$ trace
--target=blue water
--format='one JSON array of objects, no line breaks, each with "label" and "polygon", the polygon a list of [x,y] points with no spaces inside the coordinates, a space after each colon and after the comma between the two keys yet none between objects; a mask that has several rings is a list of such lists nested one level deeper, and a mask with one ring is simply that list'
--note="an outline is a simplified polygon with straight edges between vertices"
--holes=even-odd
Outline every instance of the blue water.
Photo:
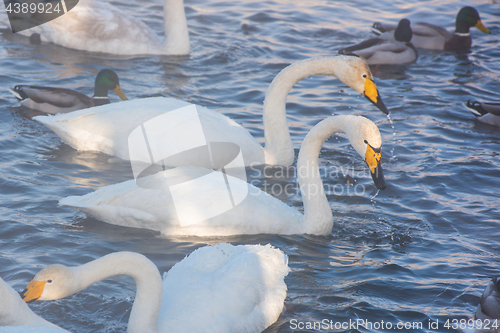
[{"label": "blue water", "polygon": [[[476,122],[463,103],[470,99],[500,101],[499,5],[493,2],[437,0],[431,1],[265,1],[185,0],[192,50],[190,57],[152,57],[128,58],[74,51],[53,45],[30,45],[28,40],[3,30],[0,34],[0,146],[0,276],[16,289],[23,289],[37,271],[53,262],[76,266],[115,251],[126,250],[144,253],[164,272],[198,247],[223,242],[238,244],[270,243],[287,253],[292,271],[286,278],[288,293],[282,315],[266,332],[291,332],[297,322],[320,322],[345,323],[359,318],[373,323],[423,323],[423,328],[406,330],[414,332],[454,332],[444,327],[446,320],[472,318],[481,293],[490,278],[500,272],[499,129]],[[295,86],[288,99],[287,111],[296,152],[309,128],[331,114],[353,114],[366,116],[378,124],[383,138],[383,167],[389,187],[377,194],[362,161],[344,137],[333,137],[324,145],[319,164],[332,175],[323,181],[337,191],[328,196],[336,223],[328,237],[262,235],[212,238],[190,237],[167,238],[151,231],[111,226],[56,204],[64,196],[85,194],[100,187],[132,178],[129,163],[99,153],[74,151],[44,126],[29,119],[30,112],[20,106],[5,88],[20,84],[50,85],[76,89],[91,96],[95,74],[102,68],[112,68],[118,73],[123,91],[132,99],[161,95],[175,97],[220,111],[238,121],[256,137],[263,138],[261,111],[266,89],[276,74],[289,63],[308,57],[334,54],[341,48],[372,36],[369,28],[374,21],[397,21],[403,17],[437,23],[451,30],[459,7],[473,5],[492,34],[486,35],[472,28],[473,45],[470,52],[421,51],[417,63],[407,66],[380,66],[371,68],[383,99],[391,113],[391,120],[356,93],[334,79],[322,76],[306,79]],[[31,308],[46,319],[74,332],[125,332],[135,290],[132,279],[119,277],[108,279],[62,301],[31,303]],[[157,32],[162,33],[162,1],[109,1],[124,10],[139,16]],[[294,175],[287,179],[265,178],[255,171],[251,176],[253,184],[297,183]],[[288,204],[302,209],[300,195],[273,193]],[[393,332],[398,330],[375,329],[332,329],[337,332]],[[428,328],[428,323],[438,320],[438,328]],[[120,99],[111,93],[113,103]]]}]

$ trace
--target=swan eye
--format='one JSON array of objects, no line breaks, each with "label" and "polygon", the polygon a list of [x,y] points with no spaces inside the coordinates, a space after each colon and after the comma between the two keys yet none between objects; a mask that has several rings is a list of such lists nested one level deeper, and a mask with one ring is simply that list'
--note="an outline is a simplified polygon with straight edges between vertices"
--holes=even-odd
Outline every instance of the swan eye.
[{"label": "swan eye", "polygon": [[50,279],[46,281],[48,282],[46,283],[52,283],[52,280]]},{"label": "swan eye", "polygon": [[367,140],[365,138],[364,143],[367,144],[368,144]]},{"label": "swan eye", "polygon": [[367,74],[363,74],[362,76],[365,80],[367,78]]}]

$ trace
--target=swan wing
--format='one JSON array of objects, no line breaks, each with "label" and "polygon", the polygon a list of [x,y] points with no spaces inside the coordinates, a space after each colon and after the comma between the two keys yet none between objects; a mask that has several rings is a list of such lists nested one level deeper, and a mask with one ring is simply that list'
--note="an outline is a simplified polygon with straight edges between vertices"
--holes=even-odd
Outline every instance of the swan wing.
[{"label": "swan wing", "polygon": [[302,214],[277,199],[240,179],[204,168],[190,167],[180,167],[141,178],[104,187],[80,197],[68,197],[60,200],[60,205],[79,210],[102,221],[121,226],[151,229],[169,235],[189,235],[206,236],[267,233],[290,234],[303,233]]},{"label": "swan wing", "polygon": [[[284,279],[290,270],[287,265],[287,257],[283,252],[271,246],[217,244],[219,245],[199,248],[173,267],[164,277],[163,300],[160,312],[159,327],[160,332],[178,331],[195,332],[260,332],[277,320],[282,311],[287,289]],[[193,314],[197,316],[193,321]]]}]

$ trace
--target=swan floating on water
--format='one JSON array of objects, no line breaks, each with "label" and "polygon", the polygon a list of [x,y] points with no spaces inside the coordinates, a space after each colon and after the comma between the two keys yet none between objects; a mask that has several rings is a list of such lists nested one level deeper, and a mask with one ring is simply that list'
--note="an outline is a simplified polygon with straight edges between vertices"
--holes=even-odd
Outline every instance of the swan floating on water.
[{"label": "swan floating on water", "polygon": [[260,332],[276,321],[282,312],[287,289],[284,279],[290,270],[287,264],[287,256],[281,251],[270,246],[218,244],[199,248],[174,266],[169,272],[164,275],[163,282],[157,268],[151,261],[141,254],[129,252],[120,252],[112,253],[83,265],[74,267],[67,267],[63,265],[51,265],[41,270],[28,285],[23,294],[24,301],[60,299],[78,292],[99,281],[115,275],[128,275],[135,280],[137,291],[130,315],[127,333],[144,332],[229,332]]},{"label": "swan floating on water", "polygon": [[319,153],[324,142],[333,134],[341,132],[346,134],[351,144],[368,165],[374,182],[377,188],[384,189],[386,185],[381,166],[381,137],[378,128],[372,121],[360,116],[331,116],[312,128],[305,138],[299,153],[297,164],[297,176],[304,204],[304,215],[265,192],[239,179],[209,169],[194,167],[180,167],[140,178],[104,187],[83,196],[73,196],[61,199],[58,204],[80,211],[107,223],[123,226],[156,230],[168,235],[224,236],[242,234],[304,234],[329,235],[333,227],[333,217],[330,205],[324,191],[318,164]]},{"label": "swan floating on water", "polygon": [[141,21],[104,1],[92,0],[79,0],[77,5],[67,13],[53,20],[35,27],[17,33],[29,37],[37,33],[43,42],[49,42],[73,49],[86,51],[125,55],[187,55],[190,51],[190,42],[183,0],[164,0],[164,17],[165,37],[163,41],[154,31]]},{"label": "swan floating on water", "polygon": [[[388,113],[387,109],[381,99],[369,68],[364,61],[354,56],[332,56],[312,58],[295,62],[284,69],[276,76],[268,89],[264,103],[263,117],[265,141],[264,147],[245,129],[226,116],[198,105],[194,105],[202,127],[204,136],[211,142],[235,143],[241,150],[245,166],[264,165],[262,164],[289,166],[293,164],[295,156],[286,117],[286,97],[293,86],[302,79],[314,75],[330,75],[336,77],[344,83],[363,95],[383,112]],[[43,124],[55,132],[65,143],[78,150],[89,150],[98,151],[129,161],[131,145],[138,144],[135,140],[129,146],[129,136],[135,129],[141,129],[141,133],[148,124],[158,124],[157,117],[168,116],[168,121],[161,122],[154,134],[149,129],[146,135],[158,138],[156,144],[170,147],[199,146],[199,141],[185,125],[193,118],[192,114],[174,111],[192,104],[172,98],[154,97],[111,104],[53,116],[39,116],[32,118]],[[166,162],[168,166],[194,165],[183,159]],[[202,163],[194,166],[213,167]]]}]

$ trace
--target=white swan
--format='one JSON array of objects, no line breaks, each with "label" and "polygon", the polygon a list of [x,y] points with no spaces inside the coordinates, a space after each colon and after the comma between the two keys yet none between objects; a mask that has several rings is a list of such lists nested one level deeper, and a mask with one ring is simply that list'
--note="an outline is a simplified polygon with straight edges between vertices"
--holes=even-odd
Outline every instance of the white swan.
[{"label": "white swan", "polygon": [[163,41],[154,31],[141,21],[129,15],[104,1],[94,0],[79,0],[78,4],[71,10],[65,14],[47,23],[19,32],[21,34],[29,37],[34,34],[39,34],[42,41],[49,42],[73,49],[94,52],[128,55],[160,54],[165,55],[185,55],[190,53],[190,46],[188,30],[184,7],[183,0],[164,0],[164,11],[165,37]]},{"label": "white swan", "polygon": [[198,249],[178,263],[164,276],[163,283],[156,266],[144,256],[136,253],[126,252],[113,253],[77,267],[68,267],[61,265],[51,265],[41,270],[28,285],[24,295],[24,301],[39,300],[52,300],[66,297],[78,292],[103,279],[116,275],[129,275],[135,280],[137,291],[130,315],[127,333],[140,332],[260,332],[277,320],[283,308],[287,288],[284,279],[290,270],[287,265],[287,257],[281,251],[270,246],[219,244]]},{"label": "white swan", "polygon": [[1,278],[0,279],[0,332],[5,333],[28,333],[32,332],[43,333],[59,333],[68,332],[47,321],[35,314],[21,298],[18,293]]},{"label": "white swan", "polygon": [[[297,175],[304,204],[304,215],[270,195],[241,180],[202,168],[190,167],[181,167],[142,178],[104,187],[83,196],[73,196],[61,199],[60,204],[83,212],[100,220],[116,225],[157,230],[168,235],[192,235],[203,236],[268,233],[273,234],[307,234],[328,235],[333,227],[333,218],[331,208],[324,192],[318,165],[318,157],[323,143],[334,133],[342,132],[346,134],[351,144],[367,163],[376,186],[381,190],[386,187],[380,163],[381,155],[381,135],[376,125],[362,116],[331,116],[313,127],[304,140],[297,160]],[[225,182],[223,176],[228,177]]]},{"label": "white swan", "polygon": [[[232,120],[216,112],[197,105],[196,110],[201,121],[205,137],[211,142],[228,142],[237,144],[241,150],[245,166],[262,164],[290,166],[294,160],[294,151],[286,117],[286,97],[293,86],[302,79],[312,75],[332,75],[363,95],[384,112],[388,112],[379,95],[369,68],[363,60],[353,56],[333,56],[306,59],[292,64],[279,73],[269,87],[264,104],[263,117],[265,137],[265,147],[252,137],[250,133]],[[193,131],[186,129],[186,123],[192,116],[182,112],[173,113],[169,112],[191,104],[171,98],[156,97],[147,99],[135,100],[97,107],[54,116],[40,116],[32,118],[53,130],[67,144],[78,150],[95,150],[126,160],[130,159],[128,137],[133,130],[142,126],[148,121],[155,124],[157,118],[168,113],[168,121],[162,122],[156,132],[148,129],[147,136],[158,137],[156,144],[170,147],[199,146],[196,135],[190,136]],[[194,165],[182,159],[165,163],[170,166]],[[211,167],[211,165],[198,164],[195,166]]]}]

